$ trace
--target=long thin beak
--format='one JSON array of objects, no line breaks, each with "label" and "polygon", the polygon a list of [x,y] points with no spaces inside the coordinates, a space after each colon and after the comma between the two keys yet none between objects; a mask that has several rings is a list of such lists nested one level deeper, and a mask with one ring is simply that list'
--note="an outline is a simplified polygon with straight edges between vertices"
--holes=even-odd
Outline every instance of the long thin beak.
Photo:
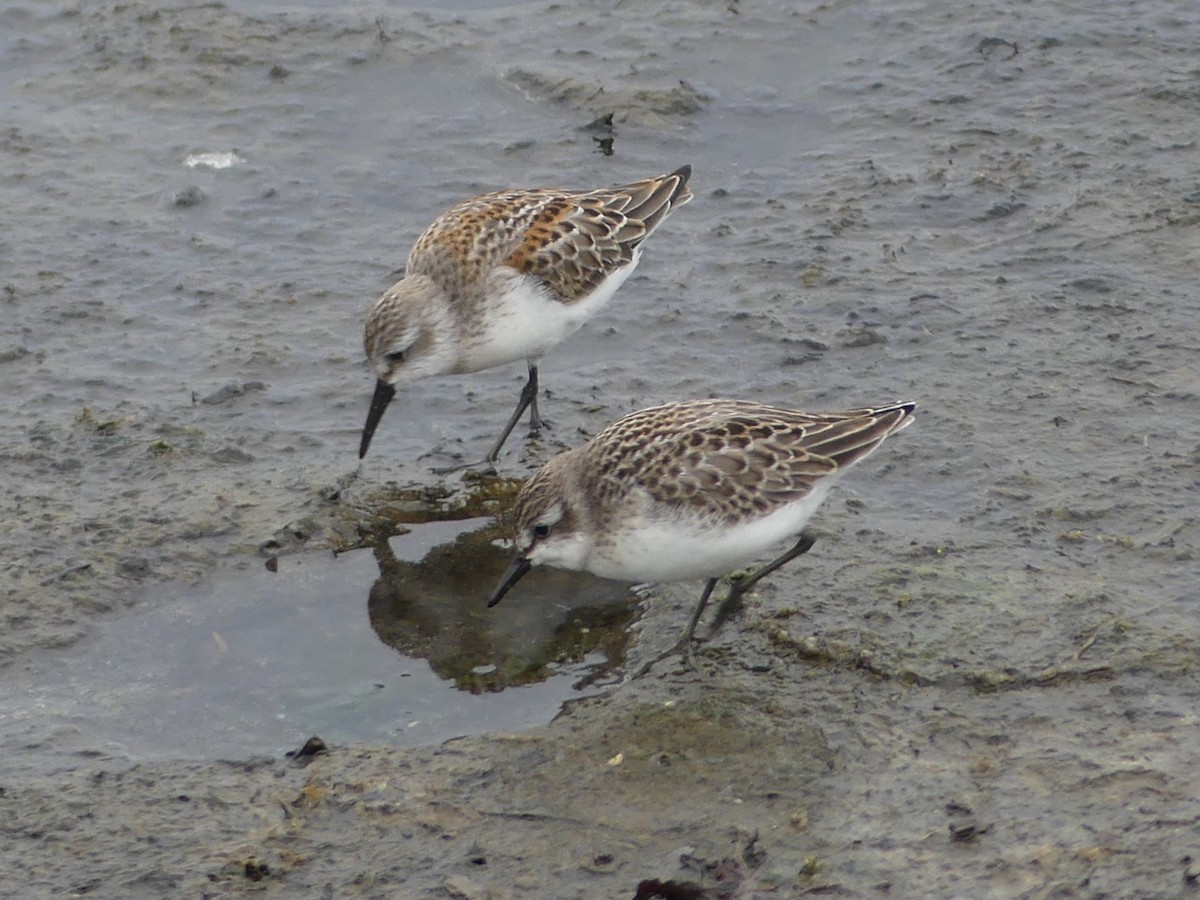
[{"label": "long thin beak", "polygon": [[530,560],[521,556],[517,556],[510,565],[488,601],[487,606],[490,608],[498,604],[507,592],[528,572],[532,565]]},{"label": "long thin beak", "polygon": [[385,410],[395,395],[395,388],[382,380],[378,380],[362,436],[359,454],[360,459],[365,457],[375,430]]}]

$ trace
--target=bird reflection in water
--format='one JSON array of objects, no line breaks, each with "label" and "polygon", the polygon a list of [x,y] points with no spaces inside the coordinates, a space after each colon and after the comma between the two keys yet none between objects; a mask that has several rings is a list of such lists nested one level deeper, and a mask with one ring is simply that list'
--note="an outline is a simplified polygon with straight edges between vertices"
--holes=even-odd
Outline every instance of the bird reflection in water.
[{"label": "bird reflection in water", "polygon": [[381,574],[369,590],[368,620],[381,641],[406,656],[426,659],[437,676],[454,682],[459,689],[479,693],[540,682],[565,671],[580,673],[579,688],[607,676],[623,662],[629,627],[636,615],[638,600],[626,584],[579,573],[545,569],[530,575],[521,600],[500,617],[486,609],[486,597],[509,563],[511,551],[496,545],[502,530],[495,524],[460,534],[454,541],[436,546],[415,564],[398,558],[389,540],[380,540],[373,549]]}]

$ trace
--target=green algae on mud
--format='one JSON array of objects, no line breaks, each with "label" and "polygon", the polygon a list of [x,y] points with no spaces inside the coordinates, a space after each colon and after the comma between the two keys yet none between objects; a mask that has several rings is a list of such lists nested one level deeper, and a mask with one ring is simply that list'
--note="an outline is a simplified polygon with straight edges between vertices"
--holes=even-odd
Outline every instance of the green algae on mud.
[{"label": "green algae on mud", "polygon": [[373,490],[356,496],[356,503],[371,513],[379,528],[364,535],[364,539],[386,537],[399,532],[388,528],[402,525],[475,518],[486,515],[498,516],[510,506],[524,483],[524,479],[469,475],[457,488],[444,483],[432,484],[415,484],[401,489],[393,485],[378,486]]},{"label": "green algae on mud", "polygon": [[259,554],[268,558],[303,549],[328,548],[337,553],[375,547],[389,538],[406,533],[408,525],[462,520],[490,516],[499,520],[519,491],[524,480],[489,476],[468,476],[458,485],[441,482],[430,484],[413,483],[402,487],[393,483],[380,485],[363,482],[356,472],[340,479],[336,485],[323,491],[320,503],[305,516],[276,531],[272,537],[258,545]]}]

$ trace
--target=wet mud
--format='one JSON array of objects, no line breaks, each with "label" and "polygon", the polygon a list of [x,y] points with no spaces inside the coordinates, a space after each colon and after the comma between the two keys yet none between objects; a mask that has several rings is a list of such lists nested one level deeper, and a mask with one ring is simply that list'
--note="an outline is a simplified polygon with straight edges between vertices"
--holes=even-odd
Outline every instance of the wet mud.
[{"label": "wet mud", "polygon": [[[4,475],[0,529],[0,729],[0,896],[278,896],[622,898],[689,883],[711,896],[1181,897],[1200,891],[1197,565],[1200,458],[1195,54],[1200,12],[1143,1],[1115,9],[1008,2],[621,4],[464,3],[452,9],[247,3],[0,5],[0,154],[7,224],[0,237],[0,462]],[[540,694],[492,725],[482,704],[460,737],[323,736],[327,752],[291,760],[312,733],[261,703],[213,702],[188,725],[246,739],[182,740],[184,725],[101,730],[91,714],[139,695],[169,705],[166,683],[116,654],[190,634],[177,671],[200,687],[240,630],[271,651],[287,691],[340,685],[317,703],[346,712],[333,729],[411,708],[384,689],[428,662],[430,709],[441,712],[574,683],[606,659],[628,672],[675,640],[701,588],[550,581],[491,610],[471,606],[504,560],[493,530],[465,529],[410,559],[399,550],[406,529],[427,521],[491,519],[540,462],[643,405],[722,395],[817,409],[916,399],[918,421],[846,480],[818,513],[813,552],[765,580],[698,653],[696,670],[668,661],[633,683],[561,705]],[[517,397],[525,367],[426,381],[397,396],[363,464],[355,453],[373,382],[361,359],[361,321],[426,223],[458,198],[508,185],[599,186],[666,171],[691,162],[696,198],[648,242],[642,264],[609,307],[541,364],[546,435],[509,441],[494,482],[429,474],[485,451]],[[312,596],[267,587],[320,560],[355,589],[311,634],[314,648],[351,632],[360,643],[324,657],[273,625],[307,613]],[[448,640],[487,626],[491,643]],[[578,605],[545,614],[566,591]]]}]

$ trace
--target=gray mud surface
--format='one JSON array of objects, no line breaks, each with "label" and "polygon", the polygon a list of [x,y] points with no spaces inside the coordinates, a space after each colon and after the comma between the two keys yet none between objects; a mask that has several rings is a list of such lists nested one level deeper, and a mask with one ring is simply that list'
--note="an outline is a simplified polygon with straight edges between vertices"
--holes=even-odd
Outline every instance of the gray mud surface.
[{"label": "gray mud surface", "polygon": [[[1188,897],[1200,891],[1200,562],[1200,300],[1199,6],[1181,3],[764,2],[477,3],[446,11],[384,6],[134,3],[0,3],[0,413],[0,688],[9,691],[53,653],[87,653],[99,630],[273,555],[361,547],[394,526],[397,497],[438,485],[429,467],[483,452],[516,398],[524,367],[425,382],[396,398],[361,468],[355,450],[373,382],[360,351],[361,321],[431,217],[456,199],[508,185],[605,185],[693,164],[695,201],[671,217],[611,306],[542,363],[549,439],[511,441],[500,469],[515,478],[634,408],[689,396],[731,396],[819,409],[915,398],[919,420],[846,480],[818,515],[816,549],[766,582],[700,653],[697,672],[669,662],[608,697],[578,701],[548,725],[414,746],[339,740],[304,768],[274,753],[89,749],[90,732],[20,738],[39,718],[36,703],[0,722],[0,896],[630,898],[646,879],[701,883],[712,897]],[[685,583],[648,594],[626,661],[630,667],[676,637],[700,586]],[[237,153],[229,169],[186,165],[201,153]]]}]

